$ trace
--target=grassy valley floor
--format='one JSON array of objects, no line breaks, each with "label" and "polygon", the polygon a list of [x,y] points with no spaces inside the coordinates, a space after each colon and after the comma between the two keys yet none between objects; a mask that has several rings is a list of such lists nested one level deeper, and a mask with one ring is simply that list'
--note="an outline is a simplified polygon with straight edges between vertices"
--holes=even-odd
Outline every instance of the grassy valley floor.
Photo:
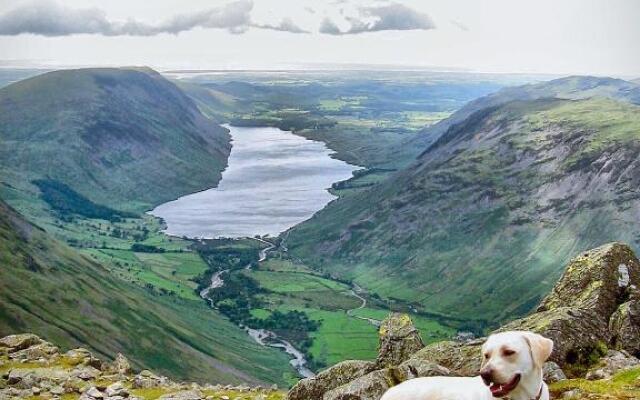
[{"label": "grassy valley floor", "polygon": [[[259,302],[250,308],[250,316],[265,321],[276,312],[285,313],[294,311],[303,312],[307,318],[317,324],[317,329],[307,332],[287,332],[287,326],[277,332],[289,339],[304,351],[313,369],[317,370],[347,359],[367,359],[375,357],[378,337],[376,325],[365,319],[380,320],[391,310],[409,311],[410,306],[402,302],[373,298],[364,293],[355,296],[350,282],[342,282],[293,260],[283,251],[273,251],[265,262],[257,263],[258,253],[266,245],[254,239],[238,240],[219,240],[203,242],[168,236],[162,233],[163,225],[157,218],[147,215],[136,218],[99,219],[59,213],[41,199],[28,196],[24,192],[5,186],[3,194],[51,235],[106,267],[114,277],[141,287],[151,294],[170,302],[193,303],[197,309],[205,306],[198,293],[214,272],[230,269],[230,273],[221,277],[226,281],[235,276],[245,276],[256,282],[259,288],[256,298]],[[414,319],[426,342],[451,338],[461,325],[459,321],[440,320],[432,317],[415,314]],[[342,197],[384,177],[389,171],[375,171],[356,176],[332,191]],[[292,384],[298,380],[294,370],[283,374],[281,382]],[[240,294],[233,291],[224,294],[227,303],[235,301]],[[252,264],[252,269],[246,269],[247,264]],[[210,311],[219,316],[219,311]]]}]

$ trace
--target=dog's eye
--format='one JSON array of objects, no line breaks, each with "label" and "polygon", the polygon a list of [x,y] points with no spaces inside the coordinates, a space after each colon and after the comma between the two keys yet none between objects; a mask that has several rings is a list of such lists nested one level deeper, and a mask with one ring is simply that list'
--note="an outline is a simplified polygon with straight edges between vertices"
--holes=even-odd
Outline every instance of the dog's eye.
[{"label": "dog's eye", "polygon": [[509,356],[513,356],[516,352],[514,350],[506,349],[504,350],[503,351],[503,355],[508,357]]},{"label": "dog's eye", "polygon": [[484,356],[485,359],[489,359],[489,354],[487,353],[485,353]]}]

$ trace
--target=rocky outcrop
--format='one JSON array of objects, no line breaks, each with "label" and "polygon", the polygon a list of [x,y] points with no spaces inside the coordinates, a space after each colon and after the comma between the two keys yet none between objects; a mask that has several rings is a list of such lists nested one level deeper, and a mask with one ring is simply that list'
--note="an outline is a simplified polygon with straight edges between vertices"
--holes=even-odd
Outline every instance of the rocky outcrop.
[{"label": "rocky outcrop", "polygon": [[392,386],[411,378],[422,376],[449,375],[450,371],[434,363],[410,359],[415,352],[422,349],[424,345],[418,331],[408,315],[393,313],[382,322],[379,331],[379,353],[376,361],[346,361],[338,364],[320,373],[315,377],[302,380],[290,390],[287,396],[288,400],[307,400],[311,399],[334,400],[375,400],[380,398],[384,392]]},{"label": "rocky outcrop", "polygon": [[292,388],[288,395],[288,399],[321,399],[323,395],[327,392],[342,386],[375,370],[375,363],[370,361],[361,361],[349,360],[337,364],[329,369],[321,372],[312,378],[307,378],[302,380]]},{"label": "rocky outcrop", "polygon": [[379,329],[379,335],[380,339],[379,352],[376,362],[378,367],[382,368],[391,366],[398,365],[408,359],[417,351],[423,348],[424,344],[420,336],[418,331],[413,324],[409,316],[405,314],[392,314],[383,321]]},{"label": "rocky outcrop", "polygon": [[26,349],[30,347],[38,344],[42,342],[39,337],[35,335],[27,333],[27,334],[10,335],[0,339],[0,348],[4,349],[8,352],[15,352]]},{"label": "rocky outcrop", "polygon": [[[550,361],[544,367],[545,380],[550,383],[567,379],[565,372],[586,374],[592,379],[605,379],[622,370],[640,365],[640,361],[635,356],[640,350],[640,297],[638,289],[640,284],[640,263],[629,247],[619,243],[611,243],[583,253],[571,261],[561,279],[532,315],[504,325],[499,330],[528,330],[537,332],[554,340],[555,348]],[[301,380],[289,393],[287,399],[292,400],[320,399],[325,400],[377,400],[390,387],[407,379],[422,376],[441,375],[455,375],[470,376],[477,375],[481,364],[480,351],[484,338],[463,342],[440,342],[424,347],[417,331],[407,315],[392,314],[381,324],[379,355],[375,361],[347,361],[321,372],[317,377]]]},{"label": "rocky outcrop", "polygon": [[585,378],[589,380],[597,380],[610,378],[615,374],[621,371],[640,366],[640,360],[623,351],[609,350],[606,355],[601,358],[586,374]]},{"label": "rocky outcrop", "polygon": [[0,400],[19,399],[52,399],[107,400],[140,400],[152,392],[154,398],[166,400],[279,400],[285,395],[276,388],[269,389],[212,385],[202,385],[194,383],[178,383],[147,370],[134,374],[131,365],[124,355],[118,354],[112,362],[106,362],[95,357],[86,349],[80,348],[61,353],[57,347],[32,334],[19,334],[0,338]]},{"label": "rocky outcrop", "polygon": [[[639,311],[640,263],[629,246],[619,243],[611,243],[586,252],[571,260],[561,278],[551,292],[541,303],[534,313],[526,317],[504,325],[497,331],[516,330],[531,330],[554,340],[555,344],[551,360],[564,368],[582,367],[603,354],[608,349],[624,350],[636,356],[640,350],[640,338]],[[469,343],[442,342],[429,346],[417,353],[415,357],[437,363],[465,376],[476,374],[480,364],[479,351],[483,338]]]}]

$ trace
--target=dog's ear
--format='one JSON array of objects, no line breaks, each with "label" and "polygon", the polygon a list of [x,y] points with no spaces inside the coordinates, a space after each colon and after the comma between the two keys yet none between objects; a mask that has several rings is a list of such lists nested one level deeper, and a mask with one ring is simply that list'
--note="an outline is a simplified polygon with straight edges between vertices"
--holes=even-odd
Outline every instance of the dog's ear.
[{"label": "dog's ear", "polygon": [[538,334],[530,332],[523,332],[524,339],[526,340],[530,348],[533,360],[536,366],[541,368],[548,359],[552,353],[554,344],[552,340],[544,337]]}]

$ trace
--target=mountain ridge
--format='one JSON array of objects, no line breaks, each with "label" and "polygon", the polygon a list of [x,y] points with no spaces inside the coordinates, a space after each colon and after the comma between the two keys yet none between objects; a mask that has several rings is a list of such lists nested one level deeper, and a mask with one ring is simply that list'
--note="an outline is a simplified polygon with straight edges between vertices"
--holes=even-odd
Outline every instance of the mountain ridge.
[{"label": "mountain ridge", "polygon": [[[638,246],[636,229],[623,221],[631,221],[640,206],[635,182],[640,162],[637,157],[640,108],[633,104],[597,97],[580,100],[552,99],[518,100],[497,105],[492,103],[451,127],[409,167],[381,183],[358,194],[337,200],[306,222],[293,228],[288,235],[287,246],[294,255],[330,273],[348,279],[381,295],[415,301],[427,310],[496,321],[524,314],[534,306],[560,272],[558,266],[568,261],[568,255],[580,248],[592,247],[604,241],[623,240]],[[473,301],[457,293],[474,292]],[[463,254],[473,254],[471,263]]]},{"label": "mountain ridge", "polygon": [[220,178],[230,151],[230,139],[226,130],[204,116],[192,100],[175,85],[150,68],[91,68],[85,69],[53,71],[14,83],[0,90],[0,140],[3,144],[0,154],[0,166],[8,183],[32,195],[38,191],[25,183],[37,179],[54,180],[67,185],[95,202],[128,211],[145,211],[152,206],[185,194],[215,186]]},{"label": "mountain ridge", "polygon": [[574,75],[544,82],[504,88],[499,90],[495,93],[481,97],[468,103],[448,118],[424,129],[418,136],[410,141],[410,145],[421,146],[426,148],[448,130],[452,125],[462,122],[473,113],[489,106],[497,106],[515,100],[532,100],[548,98],[569,99],[581,99],[598,96],[627,101],[634,104],[640,104],[640,87],[639,82],[622,80],[617,78]]}]

